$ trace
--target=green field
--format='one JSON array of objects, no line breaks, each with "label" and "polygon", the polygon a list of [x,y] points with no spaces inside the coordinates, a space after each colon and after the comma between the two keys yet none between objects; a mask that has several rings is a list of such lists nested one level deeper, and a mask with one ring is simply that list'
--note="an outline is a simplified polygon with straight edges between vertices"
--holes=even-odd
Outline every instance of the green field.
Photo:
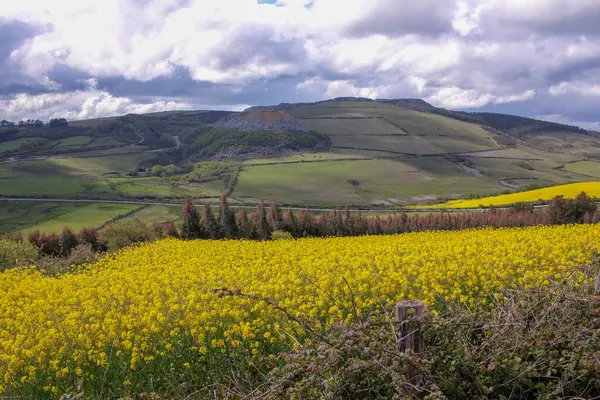
[{"label": "green field", "polygon": [[600,178],[600,162],[586,161],[578,161],[580,162],[568,163],[564,165],[564,170],[578,174],[584,175],[593,178]]},{"label": "green field", "polygon": [[48,221],[86,206],[86,204],[78,203],[39,202],[21,201],[0,201],[0,234],[4,232],[9,232],[20,231],[34,225]]},{"label": "green field", "polygon": [[157,157],[151,153],[141,153],[130,155],[115,155],[100,157],[59,158],[47,159],[46,163],[57,167],[64,171],[64,174],[76,176],[96,176],[110,174],[124,174],[137,166],[140,161],[148,161]]},{"label": "green field", "polygon": [[[354,102],[341,102],[333,106],[326,104],[315,106],[305,106],[289,110],[290,114],[298,118],[311,129],[330,135],[334,146],[338,151],[343,152],[348,148],[352,148],[360,154],[360,150],[371,151],[375,150],[394,153],[427,154],[434,154],[488,150],[500,148],[493,135],[477,125],[451,119],[442,116],[405,109],[385,104],[371,105],[367,107]],[[344,119],[348,116],[362,117],[365,119]]]},{"label": "green field", "polygon": [[107,221],[136,209],[142,208],[138,205],[97,203],[81,207],[74,210],[57,216],[41,223],[29,227],[23,230],[25,233],[36,230],[43,232],[60,232],[64,226],[68,226],[74,231],[79,231],[82,227],[98,228]]},{"label": "green field", "polygon": [[[392,160],[362,160],[360,161],[333,161],[327,162],[271,165],[244,167],[238,179],[238,183],[233,193],[233,197],[247,197],[272,199],[293,204],[364,204],[380,198],[381,192],[390,193],[393,189],[409,183],[430,181],[432,178],[405,163]],[[349,181],[358,181],[358,186],[353,186]]]},{"label": "green field", "polygon": [[48,143],[49,139],[32,137],[33,138],[28,138],[18,139],[10,141],[4,142],[0,142],[0,157],[2,153],[9,152],[17,150],[20,150],[25,147],[30,146],[38,145]]},{"label": "green field", "polygon": [[316,153],[296,154],[282,157],[264,158],[243,160],[243,164],[246,165],[278,164],[285,163],[317,162],[334,160],[357,159],[366,159],[370,157],[360,156],[362,155],[351,155],[343,153],[323,152]]},{"label": "green field", "polygon": [[154,205],[150,205],[142,209],[130,216],[125,218],[125,221],[129,220],[130,221],[139,218],[146,223],[161,222],[172,220],[177,223],[181,222],[182,212],[182,207],[168,206]]},{"label": "green field", "polygon": [[64,177],[59,178],[53,177],[40,178],[23,177],[19,178],[0,178],[0,196],[27,196],[38,197],[49,196],[62,198],[65,197],[71,197],[75,195],[97,196],[111,192],[107,182],[101,180],[83,179]]},{"label": "green field", "polygon": [[384,119],[376,118],[378,119],[303,119],[302,122],[313,130],[330,135],[405,135],[406,133],[396,126],[391,124]]},{"label": "green field", "polygon": [[140,178],[110,178],[109,181],[115,185],[118,193],[124,197],[129,198],[160,197],[166,198],[201,197],[217,197],[226,191],[223,181],[215,181],[199,183],[190,183],[182,181],[171,180],[167,178],[151,177],[142,177]]},{"label": "green field", "polygon": [[71,137],[58,141],[56,148],[58,149],[84,146],[90,143],[93,139],[92,137],[84,136],[74,136],[76,137]]}]

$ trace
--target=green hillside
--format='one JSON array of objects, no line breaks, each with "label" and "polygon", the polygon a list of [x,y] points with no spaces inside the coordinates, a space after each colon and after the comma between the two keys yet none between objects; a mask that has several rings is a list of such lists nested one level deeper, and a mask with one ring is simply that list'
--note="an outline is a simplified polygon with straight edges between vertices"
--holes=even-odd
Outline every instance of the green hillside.
[{"label": "green hillside", "polygon": [[[293,205],[329,206],[394,207],[451,199],[488,195],[564,183],[593,180],[600,176],[597,168],[600,144],[596,134],[578,128],[519,117],[485,113],[471,114],[440,109],[421,100],[405,99],[372,101],[368,99],[341,98],[323,102],[251,108],[241,113],[221,111],[176,111],[69,122],[68,126],[0,127],[0,197],[50,199],[113,200],[180,203],[185,196],[202,201],[214,199],[225,192],[233,203],[252,203],[262,199]],[[35,218],[49,226],[56,217],[61,224],[65,219],[55,205],[22,202],[20,215],[28,215],[27,226],[34,226]],[[19,225],[5,213],[0,213],[0,231],[12,230]],[[147,211],[141,215],[155,220],[170,213]],[[38,211],[52,209],[50,221]],[[104,214],[95,212],[94,224]],[[74,214],[80,219],[86,210]]]}]

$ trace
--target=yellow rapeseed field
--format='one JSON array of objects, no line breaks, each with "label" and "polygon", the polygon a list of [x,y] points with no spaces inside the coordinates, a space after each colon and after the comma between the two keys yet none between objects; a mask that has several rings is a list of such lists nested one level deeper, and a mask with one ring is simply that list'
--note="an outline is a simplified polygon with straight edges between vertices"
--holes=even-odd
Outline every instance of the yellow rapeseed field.
[{"label": "yellow rapeseed field", "polygon": [[[79,273],[53,277],[46,276],[32,268],[6,271],[0,275],[0,388],[31,394],[32,398],[55,397],[79,386],[126,391],[132,388],[148,387],[160,377],[194,371],[189,379],[198,379],[226,367],[231,358],[248,360],[248,366],[301,341],[306,326],[290,319],[277,305],[302,321],[309,320],[312,330],[377,309],[389,310],[394,301],[409,298],[421,299],[433,307],[440,298],[457,300],[475,307],[486,306],[504,288],[540,286],[561,279],[576,266],[589,261],[593,250],[600,250],[600,224],[496,230],[489,229],[454,232],[427,232],[390,236],[289,240],[266,242],[234,241],[182,241],[171,239],[127,249],[119,254],[111,255]],[[256,298],[235,296],[219,297],[212,289],[223,287],[239,290]],[[271,306],[257,297],[270,298]]]},{"label": "yellow rapeseed field", "polygon": [[600,198],[600,182],[583,182],[556,186],[516,193],[469,200],[453,200],[445,203],[428,206],[418,208],[477,208],[481,206],[500,206],[513,204],[521,202],[534,202],[540,200],[547,201],[561,194],[566,198],[575,198],[580,192],[585,192],[590,196],[596,198]]}]

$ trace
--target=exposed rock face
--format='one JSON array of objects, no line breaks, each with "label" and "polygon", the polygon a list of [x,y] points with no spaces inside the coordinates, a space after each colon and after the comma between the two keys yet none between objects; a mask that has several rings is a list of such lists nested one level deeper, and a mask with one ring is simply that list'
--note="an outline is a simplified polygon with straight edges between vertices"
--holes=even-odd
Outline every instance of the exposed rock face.
[{"label": "exposed rock face", "polygon": [[256,111],[245,112],[231,115],[216,122],[211,126],[218,127],[222,127],[232,129],[238,129],[244,131],[279,130],[308,132],[310,129],[287,113],[282,111],[270,110],[260,110]]}]

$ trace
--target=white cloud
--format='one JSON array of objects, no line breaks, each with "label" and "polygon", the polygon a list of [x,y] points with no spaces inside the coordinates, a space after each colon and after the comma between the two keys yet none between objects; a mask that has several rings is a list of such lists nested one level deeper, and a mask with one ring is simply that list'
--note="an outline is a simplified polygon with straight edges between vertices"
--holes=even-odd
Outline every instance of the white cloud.
[{"label": "white cloud", "polygon": [[432,103],[441,105],[443,107],[453,109],[466,109],[479,108],[489,104],[503,104],[513,102],[519,102],[531,99],[535,96],[536,92],[532,90],[523,91],[525,92],[498,96],[490,93],[485,93],[474,89],[466,90],[455,87],[450,88],[444,88],[431,95],[427,99]]},{"label": "white cloud", "polygon": [[[546,95],[546,107],[559,109],[558,96],[577,95],[597,100],[600,83],[588,72],[600,65],[600,2],[596,0],[339,0],[279,0],[277,5],[261,4],[253,0],[31,0],[3,1],[0,17],[48,27],[10,52],[3,68],[15,70],[54,92],[35,96],[23,94],[1,100],[4,115],[20,115],[31,111],[49,114],[69,111],[76,117],[174,107],[196,107],[195,93],[181,98],[179,93],[143,105],[135,101],[136,93],[115,95],[109,87],[99,87],[104,78],[147,83],[142,95],[152,98],[152,81],[163,78],[162,89],[183,70],[195,81],[209,83],[206,96],[215,95],[215,104],[262,103],[266,92],[289,96],[281,101],[294,101],[295,95],[304,94],[316,100],[338,96],[389,97],[423,97],[435,104],[450,108],[477,108],[495,105],[535,101]],[[84,88],[78,91],[52,81],[52,72],[58,67],[82,73],[76,77]],[[286,79],[291,81],[288,94],[272,88],[270,83]]]},{"label": "white cloud", "polygon": [[585,96],[600,96],[600,84],[591,84],[587,82],[582,82],[577,81],[573,82],[562,82],[549,88],[549,93],[554,96],[558,96],[566,94],[573,93]]}]

